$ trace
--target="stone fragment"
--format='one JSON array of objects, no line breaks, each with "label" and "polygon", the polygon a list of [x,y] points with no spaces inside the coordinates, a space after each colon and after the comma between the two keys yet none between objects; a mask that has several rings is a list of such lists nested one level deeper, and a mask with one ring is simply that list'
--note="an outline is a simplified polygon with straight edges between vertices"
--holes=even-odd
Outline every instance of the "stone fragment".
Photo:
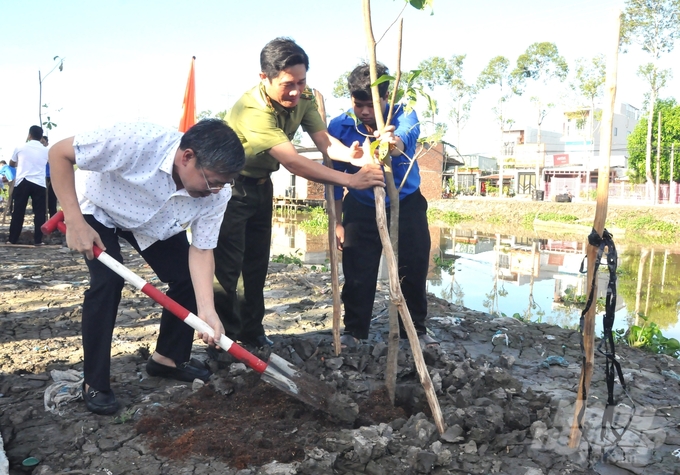
[{"label": "stone fragment", "polygon": [[469,454],[476,454],[477,452],[477,444],[474,440],[470,440],[468,443],[461,445],[461,448],[464,453]]},{"label": "stone fragment", "polygon": [[452,459],[452,455],[450,450],[446,449],[440,441],[437,441],[432,444],[430,448],[433,453],[437,456],[436,465],[441,466],[445,466],[449,465]]},{"label": "stone fragment", "polygon": [[437,435],[437,430],[435,425],[427,420],[425,415],[421,412],[416,415],[411,417],[405,426],[399,432],[407,439],[405,443],[423,448],[431,443]]},{"label": "stone fragment", "polygon": [[238,362],[240,363],[234,363],[230,365],[229,370],[229,375],[234,376],[246,373],[248,370],[247,366],[243,363]]},{"label": "stone fragment", "polygon": [[344,360],[342,357],[337,357],[333,358],[329,358],[325,360],[325,366],[330,369],[332,370],[336,370],[342,367]]},{"label": "stone fragment", "polygon": [[422,450],[417,453],[415,461],[414,468],[416,472],[421,473],[429,473],[432,471],[437,460],[437,456],[433,453],[429,451]]},{"label": "stone fragment", "polygon": [[266,475],[293,475],[297,474],[297,467],[300,465],[297,463],[286,464],[277,462],[272,462],[262,466],[258,471],[259,474]]},{"label": "stone fragment", "polygon": [[458,442],[463,440],[462,433],[463,435],[463,430],[458,424],[451,426],[447,427],[446,431],[440,437],[444,440],[448,442],[453,443]]},{"label": "stone fragment", "polygon": [[508,355],[504,354],[499,357],[499,366],[505,369],[510,369],[513,365],[515,361],[515,357],[511,355]]}]

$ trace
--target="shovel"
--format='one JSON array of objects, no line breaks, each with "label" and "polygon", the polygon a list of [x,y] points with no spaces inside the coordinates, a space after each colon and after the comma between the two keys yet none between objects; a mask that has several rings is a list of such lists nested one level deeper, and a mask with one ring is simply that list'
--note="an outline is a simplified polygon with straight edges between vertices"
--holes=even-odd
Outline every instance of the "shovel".
[{"label": "shovel", "polygon": [[[327,386],[280,357],[272,353],[266,363],[224,335],[221,335],[218,343],[221,348],[262,375],[264,381],[311,406],[329,413],[337,418],[352,423],[358,413],[356,406],[347,401],[340,401],[342,395],[337,395]],[[127,268],[94,244],[93,251],[95,258],[166,309],[182,320],[198,332],[207,333],[214,338],[214,330],[204,321]],[[47,235],[57,229],[66,234],[63,211],[59,211],[40,228]]]}]

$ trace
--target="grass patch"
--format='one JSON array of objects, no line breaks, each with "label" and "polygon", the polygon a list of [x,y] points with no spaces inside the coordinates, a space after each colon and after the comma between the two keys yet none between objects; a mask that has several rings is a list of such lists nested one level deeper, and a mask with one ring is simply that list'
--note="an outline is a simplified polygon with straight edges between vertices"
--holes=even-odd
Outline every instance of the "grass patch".
[{"label": "grass patch", "polygon": [[307,234],[314,235],[319,235],[328,231],[328,217],[324,208],[320,207],[312,207],[310,211],[310,217],[304,220],[299,223],[300,228],[304,230]]},{"label": "grass patch", "polygon": [[648,245],[656,244],[663,245],[671,244],[677,242],[678,233],[680,232],[680,226],[666,221],[659,220],[650,215],[643,215],[639,213],[630,212],[621,215],[612,221],[612,227],[616,227],[627,230],[626,238],[641,244]]},{"label": "grass patch", "polygon": [[530,213],[523,216],[521,222],[521,226],[523,229],[527,229],[529,230],[533,229],[533,224],[535,217],[536,219],[536,214],[532,213]]},{"label": "grass patch", "polygon": [[658,220],[650,215],[642,215],[638,213],[626,213],[615,220],[615,225],[620,228],[624,228],[628,230],[655,231],[661,234],[676,234],[679,230],[677,225],[664,221]]},{"label": "grass patch", "polygon": [[534,218],[542,221],[546,221],[568,223],[576,223],[579,218],[574,215],[559,213],[548,212],[546,213],[537,213]]},{"label": "grass patch", "polygon": [[465,221],[469,221],[473,219],[472,215],[467,215],[452,211],[445,212],[441,210],[430,208],[427,212],[428,223],[433,223],[437,221],[443,222],[448,225],[454,225]]},{"label": "grass patch", "polygon": [[296,249],[295,253],[291,252],[287,255],[282,254],[271,256],[271,262],[277,263],[288,264],[292,264],[296,265],[300,267],[303,265],[302,259],[303,255],[299,249]]}]

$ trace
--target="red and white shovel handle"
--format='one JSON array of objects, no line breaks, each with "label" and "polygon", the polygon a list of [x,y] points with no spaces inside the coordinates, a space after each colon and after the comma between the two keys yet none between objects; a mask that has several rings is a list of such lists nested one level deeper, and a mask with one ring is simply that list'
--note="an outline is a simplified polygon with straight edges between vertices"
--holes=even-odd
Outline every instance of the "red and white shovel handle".
[{"label": "red and white shovel handle", "polygon": [[[96,245],[92,245],[95,258],[139,290],[146,294],[156,302],[182,320],[198,332],[208,334],[214,338],[214,330],[202,319],[179,304],[116,260]],[[263,373],[267,367],[267,364],[223,334],[218,341],[219,346],[239,360],[243,362],[259,373]],[[44,234],[49,234],[56,229],[66,234],[63,211],[59,211],[40,228]]]}]

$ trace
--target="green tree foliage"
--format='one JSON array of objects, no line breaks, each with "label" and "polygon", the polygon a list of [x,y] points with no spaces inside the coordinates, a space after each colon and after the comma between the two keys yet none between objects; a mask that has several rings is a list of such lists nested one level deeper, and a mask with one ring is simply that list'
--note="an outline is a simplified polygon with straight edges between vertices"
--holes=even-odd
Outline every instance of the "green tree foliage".
[{"label": "green tree foliage", "polygon": [[[463,66],[466,55],[454,55],[449,59],[437,56],[422,61],[419,65],[421,73],[418,79],[420,84],[433,92],[438,89],[446,90],[452,101],[450,105],[448,117],[455,125],[457,137],[457,144],[460,144],[460,133],[469,118],[472,102],[477,92],[474,84],[468,84],[463,77]],[[440,121],[435,128],[440,131],[445,130]],[[436,113],[440,112],[436,108]]]},{"label": "green tree foliage", "polygon": [[446,59],[442,57],[437,56],[426,59],[420,62],[418,67],[421,71],[419,82],[431,90],[434,90],[436,86],[445,86],[450,82],[454,74],[452,69]]},{"label": "green tree foliage", "polygon": [[229,111],[225,110],[218,112],[214,114],[211,110],[205,110],[198,113],[196,118],[198,122],[199,121],[203,119],[210,118],[216,118],[220,119],[224,121],[228,112]]},{"label": "green tree foliage", "polygon": [[638,75],[644,78],[649,84],[648,103],[649,114],[647,123],[648,127],[647,134],[645,172],[647,183],[651,185],[653,181],[651,161],[652,115],[660,89],[664,87],[669,72],[659,69],[659,60],[663,54],[671,52],[680,33],[680,0],[627,0],[621,23],[621,40],[624,50],[632,43],[638,44],[650,57],[651,61],[638,69]]},{"label": "green tree foliage", "polygon": [[[658,112],[661,111],[661,146],[660,181],[669,184],[671,144],[675,143],[675,149],[674,178],[676,182],[680,180],[680,125],[680,108],[675,99],[658,100],[653,111],[652,134],[651,139],[653,144],[657,144],[658,122]],[[628,137],[629,165],[629,178],[636,183],[641,183],[645,181],[646,159],[646,148],[648,125],[648,117],[640,120],[633,131]],[[656,154],[654,154],[650,163],[656,170]]]},{"label": "green tree foliage", "polygon": [[[418,67],[420,73],[416,80],[418,87],[428,89],[430,93],[434,93],[436,89],[447,86],[452,78],[452,71],[444,57],[432,57],[420,62]],[[445,131],[447,127],[446,123],[437,122],[437,116],[439,112],[438,100],[432,99],[433,107],[423,112],[423,117],[430,120],[434,133]]]},{"label": "green tree foliage", "polygon": [[624,49],[632,43],[637,43],[654,59],[659,59],[663,53],[671,52],[680,34],[680,0],[627,0],[625,10],[622,17],[621,34],[621,42]]},{"label": "green tree foliage", "polygon": [[571,89],[578,93],[580,97],[586,100],[588,105],[593,104],[596,99],[602,96],[603,88],[606,78],[606,59],[604,55],[598,55],[589,60],[585,58],[577,58],[574,79],[570,85]]},{"label": "green tree foliage", "polygon": [[595,121],[600,119],[596,118],[595,104],[596,100],[602,96],[606,77],[606,59],[604,55],[599,55],[590,59],[582,58],[577,59],[573,77],[570,82],[569,87],[576,94],[574,105],[575,110],[570,118],[576,119],[580,129],[584,129],[585,124],[588,122],[588,118],[591,117],[590,128],[587,132],[587,137],[584,130],[584,136],[592,141],[595,130]]},{"label": "green tree foliage", "polygon": [[348,87],[348,78],[351,71],[346,71],[337,78],[334,82],[332,93],[333,97],[338,98],[350,98]]},{"label": "green tree foliage", "polygon": [[[553,43],[541,42],[530,45],[525,52],[518,57],[515,68],[511,73],[518,85],[523,88],[528,88],[530,83],[539,83],[545,86],[554,81],[562,82],[566,79],[568,72],[568,66],[566,60],[559,53],[557,46]],[[537,95],[530,98],[536,110],[536,122],[538,134],[536,142],[541,143],[541,128],[543,120],[554,106],[540,97],[546,92],[542,91]],[[536,169],[536,184],[540,181],[539,165]]]},{"label": "green tree foliage", "polygon": [[[480,90],[493,86],[497,86],[499,91],[497,106],[492,109],[496,117],[497,122],[500,128],[501,142],[502,146],[502,135],[504,130],[512,126],[514,120],[507,117],[506,112],[506,103],[516,94],[520,96],[522,92],[518,85],[515,77],[510,69],[510,61],[503,56],[498,56],[491,59],[489,63],[480,74],[477,80],[477,89]],[[501,190],[501,197],[503,196],[502,181],[504,172],[503,161],[499,160],[499,175],[498,186]]]},{"label": "green tree foliage", "polygon": [[554,43],[544,42],[531,44],[525,52],[518,57],[515,68],[512,72],[512,76],[516,79],[519,84],[525,83],[529,79],[546,82],[555,79],[562,81],[567,78],[568,70],[568,66],[566,60],[559,53],[557,47]]},{"label": "green tree foliage", "polygon": [[[499,89],[499,104],[506,102],[514,95],[521,95],[522,91],[518,86],[516,79],[511,73],[510,69],[510,61],[503,56],[498,56],[491,59],[479,76],[476,83],[477,90],[482,90],[492,86],[497,86]],[[499,117],[499,120],[504,121],[503,117]],[[503,123],[501,125],[506,125]]]}]

